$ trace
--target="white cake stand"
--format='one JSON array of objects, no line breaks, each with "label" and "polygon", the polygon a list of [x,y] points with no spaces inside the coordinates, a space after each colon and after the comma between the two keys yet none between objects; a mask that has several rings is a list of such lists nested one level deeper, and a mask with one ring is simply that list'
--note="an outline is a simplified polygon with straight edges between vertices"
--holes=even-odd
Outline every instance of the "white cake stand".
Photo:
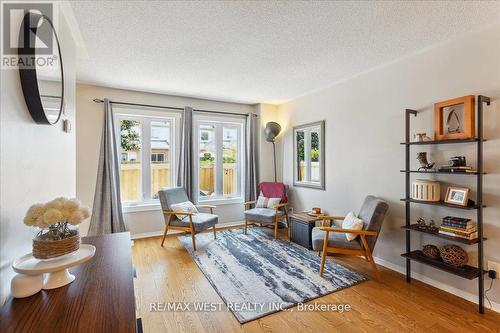
[{"label": "white cake stand", "polygon": [[[40,290],[33,290],[33,285],[29,286],[32,282],[41,279],[42,274],[49,273],[44,282],[41,289],[53,289],[61,287],[75,281],[75,276],[69,272],[69,268],[85,262],[94,256],[96,248],[92,245],[86,244],[81,244],[79,249],[74,252],[56,259],[46,260],[35,259],[31,253],[23,256],[14,261],[12,266],[15,272],[20,274],[14,277],[11,284],[12,288],[12,293],[14,297],[26,297],[32,295]],[[29,291],[25,289],[31,289]]]}]

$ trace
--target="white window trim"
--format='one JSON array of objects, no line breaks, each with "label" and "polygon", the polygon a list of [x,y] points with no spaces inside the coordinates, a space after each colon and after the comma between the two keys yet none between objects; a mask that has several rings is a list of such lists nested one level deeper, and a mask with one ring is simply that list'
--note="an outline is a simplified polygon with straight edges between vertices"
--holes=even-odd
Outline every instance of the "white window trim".
[{"label": "white window trim", "polygon": [[[199,172],[194,172],[194,186],[195,190],[194,199],[197,204],[206,204],[208,203],[221,205],[222,204],[229,204],[244,203],[245,181],[245,161],[244,147],[245,127],[245,120],[240,117],[230,117],[232,116],[223,117],[199,115],[194,115],[193,127],[194,151],[195,156],[194,161],[194,167],[196,171],[200,169],[199,157],[198,157],[200,145],[199,138],[199,127],[201,123],[208,123],[234,125],[240,127],[239,144],[237,163],[237,167],[241,173],[238,178],[239,196],[235,197],[226,197],[218,196],[207,199],[200,199],[199,194]],[[223,188],[222,168],[216,168],[218,174],[216,176],[216,188]],[[219,163],[223,164],[222,155],[222,149],[218,150],[216,160],[217,165]],[[216,141],[218,137],[222,138],[222,127],[216,127]]]},{"label": "white window trim", "polygon": [[[311,185],[316,186],[320,184],[322,180],[311,180],[311,171],[312,165],[311,156],[310,151],[311,153],[312,145],[311,134],[314,132],[320,133],[320,126],[313,126],[309,127],[300,129],[300,131],[304,132],[304,163],[305,179],[301,181],[295,178],[295,183],[298,184]],[[323,143],[319,139],[319,151],[322,151],[321,146]],[[319,163],[323,157],[320,155],[319,158]],[[295,133],[294,135],[294,140],[296,140]],[[298,176],[293,176],[296,178]],[[293,153],[296,154],[296,152]]]},{"label": "white window trim", "polygon": [[[117,145],[121,143],[120,136],[120,120],[135,118],[139,120],[144,119],[148,119],[148,124],[150,125],[152,121],[170,121],[171,128],[170,133],[170,139],[169,162],[171,167],[170,171],[171,175],[171,184],[175,187],[177,174],[176,162],[178,157],[178,149],[177,144],[179,141],[179,133],[181,114],[178,112],[166,110],[164,111],[150,110],[139,108],[114,107],[115,132]],[[141,178],[142,198],[150,197],[151,187],[151,175],[149,171],[151,170],[151,143],[150,126],[146,126],[141,126]],[[139,201],[130,201],[122,202],[123,212],[145,211],[152,210],[158,210],[161,206],[158,199],[151,198]],[[148,141],[143,139],[148,137]],[[143,171],[148,169],[148,173]],[[148,184],[145,186],[142,184]]]}]

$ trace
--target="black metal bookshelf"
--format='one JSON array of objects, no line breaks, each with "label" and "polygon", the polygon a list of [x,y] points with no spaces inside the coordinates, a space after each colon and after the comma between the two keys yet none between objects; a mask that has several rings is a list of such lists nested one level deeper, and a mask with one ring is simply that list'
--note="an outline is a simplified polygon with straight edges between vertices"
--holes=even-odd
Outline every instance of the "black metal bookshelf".
[{"label": "black metal bookshelf", "polygon": [[[486,272],[484,269],[484,262],[483,243],[486,239],[483,235],[483,210],[486,206],[483,203],[483,175],[485,174],[483,170],[483,144],[486,140],[483,137],[483,105],[490,105],[490,98],[485,96],[479,95],[477,99],[477,137],[469,139],[458,139],[434,141],[410,142],[410,120],[412,115],[416,117],[418,115],[418,111],[410,109],[406,109],[405,118],[405,142],[401,143],[405,148],[405,169],[400,171],[405,174],[405,198],[401,199],[405,204],[405,212],[406,224],[401,228],[405,229],[406,239],[406,252],[401,255],[406,258],[406,281],[411,283],[411,261],[415,261],[470,280],[478,278],[478,294],[479,312],[484,314],[484,275]],[[436,202],[429,202],[416,200],[412,199],[410,194],[412,173],[437,175],[441,174],[454,175],[464,175],[476,177],[476,201],[475,205],[463,206],[449,204],[442,201]],[[477,168],[476,172],[470,173],[458,173],[431,171],[410,170],[410,151],[412,146],[417,145],[465,144],[472,144],[477,144]],[[443,235],[433,232],[418,230],[415,225],[411,223],[411,204],[424,204],[458,209],[475,210],[476,214],[478,234],[478,238],[474,240],[461,239],[461,238]],[[449,265],[439,260],[431,259],[424,256],[420,250],[411,250],[411,232],[419,232],[444,239],[468,245],[477,245],[478,253],[478,267],[467,266],[460,268]]]}]

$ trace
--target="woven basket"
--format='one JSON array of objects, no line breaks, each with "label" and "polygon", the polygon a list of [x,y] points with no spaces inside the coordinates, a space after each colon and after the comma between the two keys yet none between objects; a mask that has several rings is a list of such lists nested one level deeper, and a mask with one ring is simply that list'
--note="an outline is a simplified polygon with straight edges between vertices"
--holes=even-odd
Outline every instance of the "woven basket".
[{"label": "woven basket", "polygon": [[33,240],[33,249],[32,253],[34,258],[41,259],[49,259],[59,257],[73,252],[79,249],[80,241],[80,237],[77,233],[77,235],[73,236],[60,240],[43,240],[35,238]]}]

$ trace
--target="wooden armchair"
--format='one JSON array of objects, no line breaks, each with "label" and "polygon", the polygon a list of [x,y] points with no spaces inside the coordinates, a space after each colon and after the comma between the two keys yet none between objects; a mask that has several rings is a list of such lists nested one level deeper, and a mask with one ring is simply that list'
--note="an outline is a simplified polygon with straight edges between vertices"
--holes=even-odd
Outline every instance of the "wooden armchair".
[{"label": "wooden armchair", "polygon": [[[313,249],[317,251],[322,251],[320,270],[320,276],[323,276],[327,253],[333,253],[362,256],[369,262],[377,279],[379,279],[379,273],[373,259],[372,255],[377,238],[382,226],[383,221],[388,208],[387,203],[373,196],[367,196],[363,204],[358,217],[364,221],[364,225],[362,230],[350,230],[342,229],[340,221],[345,218],[338,216],[324,216],[321,220],[333,223],[332,226],[315,227],[312,233],[313,245]],[[352,241],[347,240],[345,233],[350,233],[360,235]]]},{"label": "wooden armchair", "polygon": [[[256,203],[256,201],[249,201],[244,203],[245,207],[245,220],[244,233],[247,234],[247,228],[249,224],[258,224],[261,226],[274,224],[274,236],[277,240],[278,224],[283,218],[288,227],[287,197],[286,192],[286,187],[283,183],[271,182],[263,182],[259,184],[260,191],[265,197],[272,198],[281,198],[280,203],[268,208],[250,207]],[[288,228],[288,238],[290,238],[290,228]]]},{"label": "wooden armchair", "polygon": [[[205,230],[211,227],[213,230],[215,240],[216,236],[216,230],[215,226],[218,222],[218,216],[213,214],[213,210],[217,207],[210,205],[196,205],[197,208],[204,208],[209,209],[210,214],[204,213],[198,213],[194,214],[189,212],[182,212],[171,210],[170,205],[183,202],[188,201],[184,188],[171,188],[173,189],[162,190],[158,192],[165,220],[165,229],[161,245],[162,247],[169,230],[178,230],[190,233],[192,238],[193,251],[196,251],[196,247],[195,234]],[[187,216],[189,219],[179,219],[178,216]]]},{"label": "wooden armchair", "polygon": [[[256,201],[249,201],[244,203],[245,207],[245,219],[244,234],[247,234],[247,228],[249,224],[258,224],[262,226],[266,224],[274,224],[274,236],[277,240],[277,235],[278,227],[280,219],[284,219],[288,222],[287,203],[282,203],[275,205],[271,208],[251,208],[251,205],[256,203]],[[290,232],[290,228],[288,228],[288,233]]]}]

